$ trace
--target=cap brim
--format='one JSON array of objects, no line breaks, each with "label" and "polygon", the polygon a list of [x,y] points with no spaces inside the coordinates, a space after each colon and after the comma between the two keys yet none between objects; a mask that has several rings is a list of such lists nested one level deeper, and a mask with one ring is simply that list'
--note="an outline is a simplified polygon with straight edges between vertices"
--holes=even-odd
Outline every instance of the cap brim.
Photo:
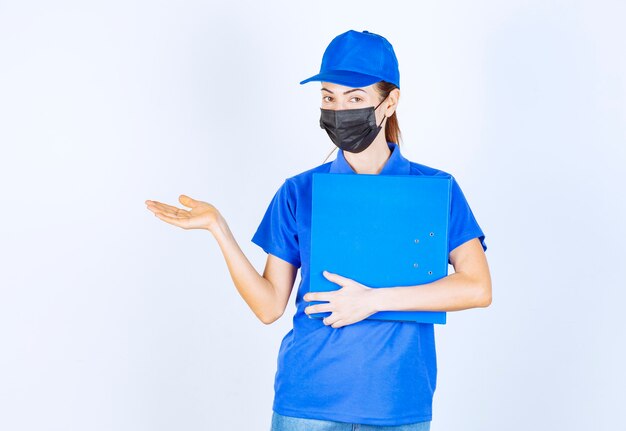
[{"label": "cap brim", "polygon": [[378,77],[351,71],[334,70],[336,71],[329,71],[317,74],[300,82],[302,84],[312,81],[317,81],[328,82],[351,87],[362,87],[371,85],[382,80]]}]

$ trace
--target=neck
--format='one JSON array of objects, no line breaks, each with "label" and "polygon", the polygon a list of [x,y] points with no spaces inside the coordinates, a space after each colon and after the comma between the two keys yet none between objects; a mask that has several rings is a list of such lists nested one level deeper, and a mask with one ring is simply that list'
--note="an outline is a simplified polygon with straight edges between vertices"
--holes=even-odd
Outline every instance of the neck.
[{"label": "neck", "polygon": [[391,155],[391,151],[386,141],[383,129],[367,149],[359,153],[343,152],[344,157],[347,162],[357,174],[379,174],[387,161]]}]

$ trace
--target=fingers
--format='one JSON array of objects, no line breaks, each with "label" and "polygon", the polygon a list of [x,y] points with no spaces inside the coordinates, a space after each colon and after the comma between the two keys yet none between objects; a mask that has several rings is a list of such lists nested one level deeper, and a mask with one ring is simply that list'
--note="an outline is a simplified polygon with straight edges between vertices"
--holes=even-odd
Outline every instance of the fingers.
[{"label": "fingers", "polygon": [[329,280],[337,284],[343,285],[352,281],[354,281],[353,280],[334,273],[331,273],[327,271],[323,271],[323,275]]},{"label": "fingers", "polygon": [[147,208],[153,212],[158,211],[162,213],[171,217],[179,217],[183,215],[182,212],[186,212],[186,210],[182,209],[156,201],[146,201]]},{"label": "fingers", "polygon": [[154,215],[160,219],[168,223],[182,228],[187,229],[188,225],[188,219],[183,217],[178,217],[172,216],[162,213],[158,211],[154,211]]},{"label": "fingers", "polygon": [[304,310],[305,314],[309,314],[307,315],[314,314],[324,312],[333,312],[333,306],[329,303],[322,303],[324,304],[319,304],[307,306]]},{"label": "fingers", "polygon": [[332,298],[336,293],[336,291],[324,292],[326,291],[321,291],[317,292],[307,292],[303,297],[304,300],[308,302],[315,301],[330,301]]},{"label": "fingers", "polygon": [[334,314],[330,314],[332,315],[327,316],[322,319],[322,321],[326,326],[330,326],[334,328],[338,328],[344,326],[344,322],[342,319],[338,319]]},{"label": "fingers", "polygon": [[188,211],[155,201],[146,200],[147,209],[153,212],[156,217],[168,223],[182,228],[187,229],[189,225]]},{"label": "fingers", "polygon": [[197,206],[200,202],[186,195],[183,194],[179,196],[179,202],[185,206],[188,207],[193,208]]}]

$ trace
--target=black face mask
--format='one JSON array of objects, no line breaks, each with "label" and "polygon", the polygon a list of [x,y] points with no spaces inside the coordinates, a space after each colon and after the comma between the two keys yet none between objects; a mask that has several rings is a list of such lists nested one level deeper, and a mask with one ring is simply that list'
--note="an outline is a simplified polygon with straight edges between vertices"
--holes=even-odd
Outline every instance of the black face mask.
[{"label": "black face mask", "polygon": [[326,109],[321,108],[320,127],[326,130],[330,138],[336,146],[345,151],[355,153],[359,153],[366,149],[374,140],[380,131],[385,117],[381,121],[380,125],[376,125],[375,111],[385,99],[375,107],[371,107],[354,109],[334,110]]}]

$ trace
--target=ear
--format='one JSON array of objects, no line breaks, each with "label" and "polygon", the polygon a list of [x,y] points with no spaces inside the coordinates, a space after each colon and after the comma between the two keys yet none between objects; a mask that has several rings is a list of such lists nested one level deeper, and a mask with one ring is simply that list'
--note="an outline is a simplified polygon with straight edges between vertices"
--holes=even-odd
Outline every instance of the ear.
[{"label": "ear", "polygon": [[383,106],[385,107],[385,115],[388,117],[392,116],[396,109],[399,102],[400,95],[400,91],[398,88],[394,88],[389,94],[386,101]]}]

